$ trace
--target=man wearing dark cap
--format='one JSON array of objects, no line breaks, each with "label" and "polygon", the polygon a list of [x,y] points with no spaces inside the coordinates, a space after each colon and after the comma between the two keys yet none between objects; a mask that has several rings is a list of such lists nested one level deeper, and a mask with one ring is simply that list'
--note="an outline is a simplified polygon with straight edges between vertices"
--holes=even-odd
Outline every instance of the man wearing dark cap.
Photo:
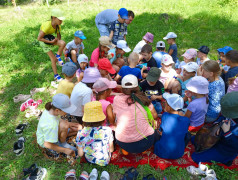
[{"label": "man wearing dark cap", "polygon": [[207,46],[202,46],[198,49],[197,58],[198,56],[197,63],[200,67],[205,61],[210,60],[208,57],[208,54],[210,50]]}]

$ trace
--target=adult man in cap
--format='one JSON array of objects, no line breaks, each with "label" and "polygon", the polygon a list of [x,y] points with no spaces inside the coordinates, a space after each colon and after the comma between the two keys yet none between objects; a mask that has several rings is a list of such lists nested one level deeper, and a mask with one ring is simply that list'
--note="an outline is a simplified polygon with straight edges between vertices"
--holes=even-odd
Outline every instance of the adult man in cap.
[{"label": "adult man in cap", "polygon": [[[109,31],[109,25],[113,22],[118,19],[120,9],[119,11],[117,10],[111,9],[107,9],[96,15],[95,22],[100,34],[100,36],[109,36],[110,32]],[[133,20],[134,19],[134,15],[133,11],[129,10],[128,13],[128,19],[125,20],[125,26],[129,25]],[[126,33],[125,36],[127,33],[126,31]]]}]

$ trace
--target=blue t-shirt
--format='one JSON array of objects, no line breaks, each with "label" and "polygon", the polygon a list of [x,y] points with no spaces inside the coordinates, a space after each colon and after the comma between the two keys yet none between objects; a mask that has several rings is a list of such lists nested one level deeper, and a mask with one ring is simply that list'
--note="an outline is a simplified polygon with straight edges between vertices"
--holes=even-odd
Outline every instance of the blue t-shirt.
[{"label": "blue t-shirt", "polygon": [[117,45],[117,41],[120,40],[124,40],[124,35],[128,34],[127,33],[127,26],[125,26],[124,22],[123,24],[121,23],[117,20],[113,22],[109,25],[109,32],[113,31],[113,35],[112,42],[113,44]]},{"label": "blue t-shirt", "polygon": [[233,77],[237,75],[235,74],[238,74],[238,66],[231,68],[226,72],[228,73],[224,73],[223,72],[222,77],[225,83],[225,90],[227,93],[228,85],[228,79]]},{"label": "blue t-shirt", "polygon": [[172,48],[173,52],[171,56],[172,57],[174,62],[176,63],[177,61],[177,45],[176,44],[172,44],[172,46],[171,44],[168,50],[168,53]]},{"label": "blue t-shirt", "polygon": [[132,68],[128,66],[123,66],[118,73],[121,77],[122,80],[123,78],[123,77],[129,74],[135,75],[138,79],[142,79],[141,70],[138,68]]},{"label": "blue t-shirt", "polygon": [[159,141],[156,142],[154,146],[154,153],[158,156],[162,158],[169,159],[177,159],[183,156],[185,147],[185,138],[188,132],[189,123],[190,123],[189,119],[186,117],[175,114],[172,114],[165,112],[162,116],[160,128],[161,132],[162,130],[162,135]]},{"label": "blue t-shirt", "polygon": [[179,82],[181,86],[181,96],[184,97],[185,95],[185,91],[187,90],[186,85],[191,79],[193,77],[190,78],[185,81],[183,81],[179,78],[177,79]]},{"label": "blue t-shirt", "polygon": [[109,24],[114,21],[118,19],[118,10],[111,9],[107,9],[103,11],[96,15],[95,22],[100,24]]},{"label": "blue t-shirt", "polygon": [[161,64],[161,60],[163,55],[166,54],[167,54],[167,53],[159,51],[155,51],[152,55],[152,56],[155,60],[157,64],[158,69],[159,68],[162,67]]},{"label": "blue t-shirt", "polygon": [[219,79],[219,80],[214,81],[210,83],[209,84],[209,92],[208,96],[209,100],[209,104],[206,116],[213,118],[217,118],[221,110],[221,107],[220,102],[221,98],[225,95],[225,86],[224,82],[220,76]]}]

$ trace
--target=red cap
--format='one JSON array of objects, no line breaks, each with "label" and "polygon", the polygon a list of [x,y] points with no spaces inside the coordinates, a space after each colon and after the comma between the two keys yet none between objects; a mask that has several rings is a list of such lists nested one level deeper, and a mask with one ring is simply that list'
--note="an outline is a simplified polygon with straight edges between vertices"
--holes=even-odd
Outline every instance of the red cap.
[{"label": "red cap", "polygon": [[116,72],[114,68],[112,67],[111,62],[106,58],[102,58],[104,59],[100,59],[98,63],[99,70],[100,69],[105,70],[109,72],[111,74],[115,74]]}]

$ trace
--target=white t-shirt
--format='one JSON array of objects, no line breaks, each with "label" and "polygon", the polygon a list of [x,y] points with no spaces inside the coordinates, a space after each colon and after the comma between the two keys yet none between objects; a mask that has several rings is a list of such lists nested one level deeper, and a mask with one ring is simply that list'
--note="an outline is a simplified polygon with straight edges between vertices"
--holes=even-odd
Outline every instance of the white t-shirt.
[{"label": "white t-shirt", "polygon": [[166,81],[170,78],[172,78],[177,75],[176,71],[173,69],[169,69],[171,70],[167,73],[163,72],[163,71],[160,67],[161,71],[161,74],[159,80],[163,85],[164,85]]},{"label": "white t-shirt", "polygon": [[81,49],[84,49],[84,45],[82,41],[81,44],[78,44],[76,45],[74,40],[70,41],[68,44],[67,42],[66,49],[70,50],[69,51],[69,53],[72,49],[76,49],[77,53],[76,55],[78,56]]},{"label": "white t-shirt", "polygon": [[138,43],[135,47],[133,51],[133,52],[140,53],[142,48],[146,43],[144,40],[142,40],[139,42]]},{"label": "white t-shirt", "polygon": [[83,107],[86,103],[91,102],[93,95],[92,90],[85,84],[81,82],[79,82],[74,88],[71,94],[70,101],[71,99],[72,104],[74,104],[77,108],[71,115],[82,117],[83,116],[82,105]]},{"label": "white t-shirt", "polygon": [[197,58],[197,63],[200,67],[205,61],[211,60],[207,57],[202,63],[200,59],[201,58]]}]

